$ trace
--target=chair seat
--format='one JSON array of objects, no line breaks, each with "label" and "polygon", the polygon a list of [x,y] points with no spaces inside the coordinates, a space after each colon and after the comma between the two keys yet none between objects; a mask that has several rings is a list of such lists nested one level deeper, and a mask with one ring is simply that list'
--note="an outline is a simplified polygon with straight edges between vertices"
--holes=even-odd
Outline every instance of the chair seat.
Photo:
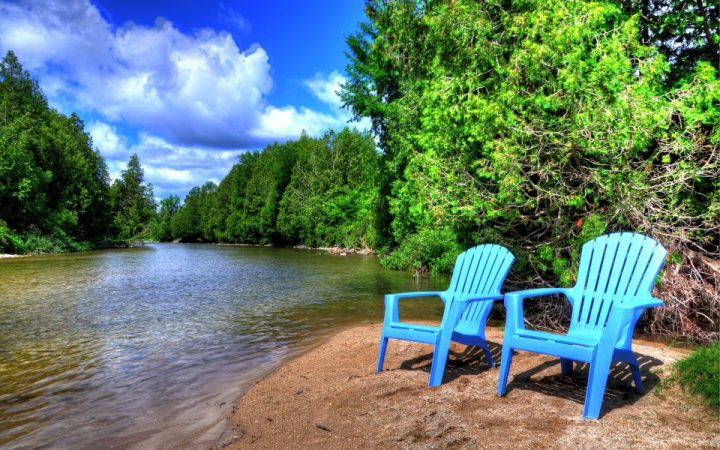
[{"label": "chair seat", "polygon": [[387,327],[391,329],[404,330],[410,330],[419,332],[430,333],[436,333],[440,331],[440,327],[438,326],[426,325],[409,323],[397,322],[391,322]]},{"label": "chair seat", "polygon": [[437,337],[441,330],[441,328],[437,326],[425,325],[409,323],[391,322],[385,327],[383,332],[387,337],[403,339],[423,343],[435,343]]},{"label": "chair seat", "polygon": [[564,335],[546,332],[531,330],[516,330],[516,335],[531,339],[541,340],[547,342],[588,347],[595,347],[599,341],[599,335],[593,336],[581,336],[577,334],[571,333]]},{"label": "chair seat", "polygon": [[578,361],[589,362],[592,358],[598,343],[598,338],[594,337],[583,337],[576,335],[563,335],[546,332],[530,330],[516,330],[511,337],[512,347],[520,350],[524,350],[572,359]]}]

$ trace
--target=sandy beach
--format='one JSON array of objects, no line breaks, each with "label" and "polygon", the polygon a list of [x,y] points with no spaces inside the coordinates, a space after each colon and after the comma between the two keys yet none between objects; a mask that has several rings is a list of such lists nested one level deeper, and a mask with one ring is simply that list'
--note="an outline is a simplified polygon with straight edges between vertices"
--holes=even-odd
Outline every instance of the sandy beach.
[{"label": "sandy beach", "polygon": [[[466,448],[720,448],[720,420],[676,388],[658,389],[658,384],[667,372],[667,367],[688,351],[636,339],[635,351],[641,362],[647,394],[635,394],[627,366],[613,367],[599,422],[581,419],[587,373],[586,367],[576,367],[576,374],[570,377],[561,376],[558,361],[550,357],[521,352],[513,359],[508,396],[498,399],[496,392],[498,369],[489,367],[479,349],[453,344],[442,387],[427,387],[432,347],[423,344],[391,340],[383,373],[374,373],[380,324],[346,329],[318,347],[287,363],[251,387],[234,407],[232,416],[233,432],[223,448],[291,449],[299,448],[411,448],[415,449]],[[491,328],[487,336],[497,362],[502,341],[502,329]]]}]

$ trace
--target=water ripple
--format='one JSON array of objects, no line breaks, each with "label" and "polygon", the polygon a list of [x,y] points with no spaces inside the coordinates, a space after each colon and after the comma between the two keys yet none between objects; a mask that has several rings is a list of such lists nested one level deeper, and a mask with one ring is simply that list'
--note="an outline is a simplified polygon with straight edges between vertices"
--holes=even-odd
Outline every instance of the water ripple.
[{"label": "water ripple", "polygon": [[[383,295],[388,292],[435,289],[447,280],[416,281],[404,273],[382,270],[374,258],[329,256],[310,251],[264,248],[168,244],[132,249],[0,260],[0,446],[79,448],[135,434],[151,437],[163,429],[178,434],[191,433],[195,418],[227,414],[227,407],[208,410],[208,405],[225,405],[245,386],[293,354],[342,325],[382,319]],[[409,317],[426,318],[439,316],[441,304],[415,301],[406,311]]]}]

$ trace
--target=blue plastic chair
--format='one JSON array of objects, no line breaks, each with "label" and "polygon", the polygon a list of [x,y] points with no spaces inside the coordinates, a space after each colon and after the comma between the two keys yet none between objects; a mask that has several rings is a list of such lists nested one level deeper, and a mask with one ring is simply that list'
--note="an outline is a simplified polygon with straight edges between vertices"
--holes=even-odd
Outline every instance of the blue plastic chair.
[{"label": "blue plastic chair", "polygon": [[[643,388],[639,364],[632,350],[632,336],[635,324],[645,308],[662,306],[664,302],[651,296],[651,290],[668,252],[656,241],[643,235],[632,233],[615,233],[596,238],[583,245],[576,286],[570,289],[548,288],[506,293],[505,298],[507,316],[499,376],[498,393],[501,397],[507,393],[507,380],[514,350],[523,350],[560,357],[562,374],[570,374],[573,370],[573,361],[589,363],[589,376],[583,412],[583,418],[594,419],[599,418],[611,361],[629,362],[637,391],[643,393]],[[567,335],[562,335],[525,329],[523,317],[523,299],[544,296],[563,293],[572,305],[571,321]]]},{"label": "blue plastic chair", "polygon": [[[381,337],[376,372],[382,371],[388,340],[392,338],[431,344],[435,345],[429,381],[429,386],[437,386],[441,384],[451,340],[468,345],[480,346],[484,351],[490,366],[494,367],[493,359],[485,338],[485,324],[494,300],[503,299],[500,289],[514,260],[512,253],[499,245],[489,244],[475,247],[463,252],[457,257],[449,289],[443,292],[417,292],[389,294],[385,296],[385,315]],[[398,308],[400,299],[423,297],[438,296],[446,303],[440,326],[421,325],[400,322]]]}]

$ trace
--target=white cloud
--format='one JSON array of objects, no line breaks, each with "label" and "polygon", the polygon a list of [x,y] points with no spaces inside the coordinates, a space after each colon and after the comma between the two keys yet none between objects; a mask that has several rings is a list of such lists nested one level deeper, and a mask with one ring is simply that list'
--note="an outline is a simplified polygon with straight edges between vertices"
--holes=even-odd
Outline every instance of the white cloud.
[{"label": "white cloud", "polygon": [[342,101],[337,93],[341,90],[341,85],[347,82],[347,79],[336,71],[332,71],[326,78],[322,73],[316,73],[312,79],[306,80],[305,84],[313,94],[317,98],[325,103],[338,109],[342,108]]},{"label": "white cloud", "polygon": [[123,136],[119,135],[116,127],[101,121],[94,121],[86,126],[86,131],[90,134],[93,139],[94,146],[100,150],[102,155],[107,159],[120,159],[127,160],[129,157],[127,139]]},{"label": "white cloud", "polygon": [[228,6],[221,2],[219,4],[219,17],[222,22],[230,26],[236,30],[242,32],[251,30],[251,26],[248,20],[239,12],[231,7]]},{"label": "white cloud", "polygon": [[338,129],[347,126],[354,126],[360,129],[370,129],[370,121],[365,119],[358,122],[350,123],[353,117],[349,111],[342,108],[342,101],[338,94],[342,84],[347,81],[345,77],[334,70],[328,76],[318,72],[312,78],[303,82],[313,95],[329,107],[330,113],[323,113],[307,108],[297,108],[290,106],[279,108],[272,106],[266,107],[260,119],[258,126],[254,131],[254,135],[261,138],[268,138],[281,136],[287,139],[297,137],[304,129],[309,135],[318,136],[331,128]]},{"label": "white cloud", "polygon": [[50,86],[49,95],[71,97],[80,109],[97,112],[110,122],[123,120],[178,143],[222,147],[242,147],[256,144],[249,132],[259,120],[259,112],[266,107],[264,97],[272,87],[268,57],[264,49],[256,45],[240,50],[229,33],[205,29],[190,35],[184,34],[166,20],[158,19],[152,28],[129,23],[114,30],[87,0],[59,2],[38,0],[0,5],[0,48],[3,52],[12,49],[31,72],[40,75],[43,87]]},{"label": "white cloud", "polygon": [[161,137],[145,134],[141,134],[137,143],[130,146],[125,137],[119,134],[116,127],[97,120],[86,127],[96,146],[105,158],[112,179],[117,179],[126,167],[131,154],[137,153],[145,174],[145,181],[153,184],[155,195],[160,199],[175,193],[182,198],[192,187],[204,184],[208,181],[219,183],[244,151],[238,150],[211,150],[195,147],[183,146],[169,143]]},{"label": "white cloud", "polygon": [[173,194],[178,195],[183,199],[185,194],[193,187],[202,185],[209,181],[219,184],[237,161],[243,150],[228,150],[220,151],[188,146],[172,144],[159,137],[142,134],[138,143],[129,148],[131,153],[137,153],[145,172],[146,180],[153,183],[155,197],[163,198]]},{"label": "white cloud", "polygon": [[280,108],[269,106],[265,110],[260,119],[258,126],[253,132],[256,137],[264,139],[280,138],[284,139],[297,138],[303,130],[312,136],[317,136],[321,135],[330,128],[338,128],[344,126],[348,119],[342,114],[326,114],[305,108],[298,109],[291,106]]},{"label": "white cloud", "polygon": [[[117,178],[132,153],[138,153],[148,181],[154,183],[156,196],[162,197],[173,193],[182,196],[191,188],[211,180],[218,183],[245,149],[257,149],[271,142],[297,138],[303,129],[316,137],[328,129],[346,126],[351,118],[336,93],[345,78],[335,70],[328,75],[318,73],[304,83],[312,94],[327,106],[325,112],[294,105],[280,106],[268,104],[267,96],[273,87],[268,54],[259,44],[241,50],[228,32],[205,29],[185,34],[168,21],[158,17],[153,27],[129,23],[114,28],[89,0],[28,0],[20,2],[0,2],[0,52],[15,51],[24,67],[38,79],[51,104],[67,112],[78,110],[93,117],[87,128],[96,146],[106,158],[111,175]],[[242,16],[233,9],[220,9],[238,27],[248,26]],[[130,144],[124,132],[133,128],[140,131],[136,143]],[[358,128],[369,128],[368,122],[360,122]]]}]

